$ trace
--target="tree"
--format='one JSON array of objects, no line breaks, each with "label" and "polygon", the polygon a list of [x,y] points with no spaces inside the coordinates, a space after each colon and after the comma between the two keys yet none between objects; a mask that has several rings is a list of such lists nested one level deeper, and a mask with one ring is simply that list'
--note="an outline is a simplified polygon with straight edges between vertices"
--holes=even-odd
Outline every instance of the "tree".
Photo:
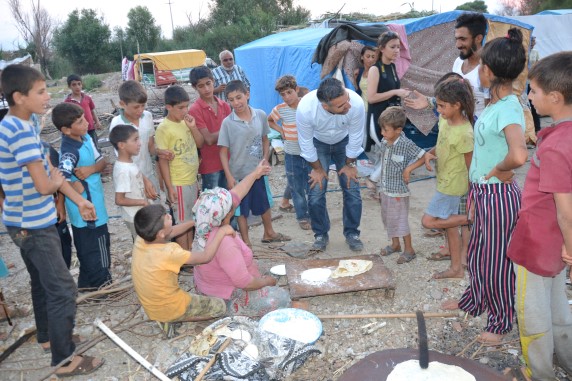
[{"label": "tree", "polygon": [[484,1],[480,0],[476,0],[474,1],[465,3],[460,5],[455,8],[457,10],[469,11],[473,12],[488,13],[488,9],[487,6]]},{"label": "tree", "polygon": [[35,60],[39,62],[42,71],[48,79],[50,76],[48,69],[50,54],[50,44],[54,27],[54,21],[44,8],[40,7],[40,1],[35,2],[32,0],[31,3],[32,9],[30,14],[23,12],[21,5],[20,0],[8,0],[9,7],[15,20],[17,29],[24,40],[29,46],[33,46],[35,55]]},{"label": "tree", "polygon": [[195,23],[191,23],[188,27],[176,29],[173,34],[174,45],[180,48],[187,48],[191,47],[205,50],[208,56],[216,57],[220,51],[226,49],[231,50],[243,44],[270,34],[284,26],[304,24],[308,21],[311,12],[299,6],[294,8],[291,0],[244,0],[240,1],[230,0],[213,0],[209,7],[211,12],[208,18],[202,19]]},{"label": "tree", "polygon": [[70,61],[74,70],[80,74],[95,73],[100,73],[110,69],[110,40],[111,32],[109,26],[103,22],[103,18],[99,17],[96,11],[92,9],[83,9],[80,11],[76,9],[69,14],[67,20],[62,27],[56,29],[54,36],[54,45],[58,53]]},{"label": "tree", "polygon": [[127,16],[128,18],[128,22],[126,30],[127,39],[131,46],[131,50],[137,52],[137,47],[139,48],[139,52],[142,53],[153,52],[159,42],[161,34],[161,28],[155,24],[155,20],[147,7],[141,6],[137,6],[137,7],[130,9]]}]

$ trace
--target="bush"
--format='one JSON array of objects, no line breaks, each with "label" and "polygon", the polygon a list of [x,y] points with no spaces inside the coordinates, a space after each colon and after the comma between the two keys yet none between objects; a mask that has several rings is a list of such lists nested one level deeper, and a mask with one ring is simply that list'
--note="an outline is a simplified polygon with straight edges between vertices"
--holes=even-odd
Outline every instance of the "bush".
[{"label": "bush", "polygon": [[103,83],[96,75],[92,74],[88,74],[82,77],[83,89],[85,91],[90,91],[100,87],[104,84]]}]

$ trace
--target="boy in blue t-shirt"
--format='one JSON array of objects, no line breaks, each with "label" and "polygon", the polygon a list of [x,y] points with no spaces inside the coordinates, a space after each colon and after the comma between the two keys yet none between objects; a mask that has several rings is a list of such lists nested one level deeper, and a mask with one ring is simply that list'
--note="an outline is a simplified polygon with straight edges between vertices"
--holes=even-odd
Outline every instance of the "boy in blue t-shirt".
[{"label": "boy in blue t-shirt", "polygon": [[70,103],[60,103],[52,110],[52,120],[54,124],[62,133],[60,160],[59,168],[66,179],[81,196],[94,204],[97,214],[97,220],[88,222],[83,220],[76,205],[70,200],[66,199],[66,207],[72,227],[75,245],[80,266],[78,281],[78,288],[98,288],[111,282],[110,265],[110,238],[107,225],[108,216],[105,206],[104,191],[100,173],[108,163],[96,148],[91,138],[87,133],[88,124],[84,116],[84,111],[80,106]]},{"label": "boy in blue t-shirt", "polygon": [[[40,140],[38,119],[34,116],[45,111],[50,98],[43,75],[33,68],[23,65],[9,65],[2,71],[1,86],[7,97],[10,112],[0,123],[0,186],[6,195],[2,205],[2,221],[15,245],[19,247],[21,255],[30,276],[32,300],[37,331],[37,342],[52,352],[51,365],[55,366],[73,354],[75,347],[72,337],[76,307],[75,300],[77,289],[62,256],[60,242],[55,225],[57,217],[52,194],[59,190],[77,204],[82,218],[86,220],[95,220],[96,214],[93,205],[73,191],[59,171],[48,164]],[[84,355],[77,355],[55,372],[59,376],[81,375],[93,372],[103,364],[103,360]]]}]

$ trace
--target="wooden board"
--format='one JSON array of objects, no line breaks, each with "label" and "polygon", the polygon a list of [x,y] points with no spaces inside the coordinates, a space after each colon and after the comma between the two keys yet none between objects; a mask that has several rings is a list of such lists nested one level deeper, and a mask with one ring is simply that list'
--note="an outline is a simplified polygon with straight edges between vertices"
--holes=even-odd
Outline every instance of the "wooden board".
[{"label": "wooden board", "polygon": [[[291,298],[295,300],[304,297],[342,293],[375,289],[395,290],[395,281],[393,272],[384,266],[382,258],[376,255],[365,255],[342,258],[328,259],[302,260],[293,262],[286,264],[286,274],[290,290]],[[309,269],[316,268],[328,268],[334,271],[342,259],[356,259],[369,260],[373,262],[372,268],[368,271],[353,277],[333,278],[329,278],[326,282],[319,284],[315,284],[301,280],[301,273]]]}]

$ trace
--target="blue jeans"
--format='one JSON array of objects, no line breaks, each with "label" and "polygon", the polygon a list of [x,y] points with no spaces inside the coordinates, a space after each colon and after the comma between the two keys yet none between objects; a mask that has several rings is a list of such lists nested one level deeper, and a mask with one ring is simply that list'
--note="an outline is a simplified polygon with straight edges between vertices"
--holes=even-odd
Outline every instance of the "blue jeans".
[{"label": "blue jeans", "polygon": [[227,183],[225,175],[223,170],[208,174],[201,174],[202,184],[202,190],[208,189],[212,189],[216,187],[227,188]]},{"label": "blue jeans", "polygon": [[75,346],[72,340],[72,335],[76,310],[76,301],[77,289],[74,281],[67,268],[62,255],[60,240],[55,226],[42,229],[25,229],[7,226],[7,230],[14,243],[19,247],[21,255],[31,279],[31,293],[37,332],[37,342],[42,343],[50,342],[52,356],[51,365],[55,366],[74,352]]},{"label": "blue jeans", "polygon": [[[362,211],[362,203],[359,183],[351,180],[349,188],[347,186],[347,177],[345,175],[337,177],[343,192],[343,233],[346,238],[351,235],[360,235],[359,227]],[[326,205],[326,195],[328,179],[326,178],[322,183],[322,189],[317,185],[309,191],[308,205],[312,229],[315,236],[327,236],[330,229],[330,222]],[[332,144],[326,144],[314,138],[313,140],[321,166],[328,174],[329,163],[334,163],[338,172],[345,165],[346,155],[346,148],[349,138],[346,137],[338,143]]]},{"label": "blue jeans", "polygon": [[289,189],[296,213],[296,217],[298,221],[306,221],[310,220],[307,197],[309,189],[308,179],[309,180],[308,175],[311,169],[311,167],[305,159],[298,155],[293,155],[285,153],[285,167],[288,184],[287,190]]}]

